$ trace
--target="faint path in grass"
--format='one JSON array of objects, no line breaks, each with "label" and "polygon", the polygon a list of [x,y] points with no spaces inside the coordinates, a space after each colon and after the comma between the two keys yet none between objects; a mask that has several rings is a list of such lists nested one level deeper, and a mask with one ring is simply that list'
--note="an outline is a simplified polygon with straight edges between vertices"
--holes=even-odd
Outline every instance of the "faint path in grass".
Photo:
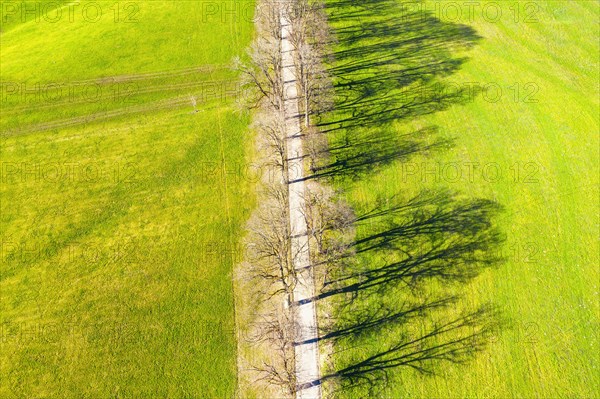
[{"label": "faint path in grass", "polygon": [[[231,284],[231,289],[233,324],[233,330],[235,335],[234,342],[235,340],[236,352],[235,361],[236,365],[235,382],[235,390],[234,397],[238,397],[240,367],[239,362],[239,340],[241,339],[238,333],[239,331],[237,320],[235,301],[235,288],[233,272],[234,265],[234,261],[232,258],[232,275],[230,280]],[[228,226],[227,227],[228,232],[227,236],[229,249],[229,253],[231,254],[235,253],[236,247],[235,240],[232,235],[232,220],[228,188],[227,173],[222,173],[222,182],[226,213]],[[219,151],[221,160],[221,164],[225,167],[227,161],[224,145],[225,138],[224,134],[221,114],[218,110],[216,113],[218,122],[219,140]]]},{"label": "faint path in grass", "polygon": [[[191,103],[190,97],[195,96],[199,104],[222,95],[221,101],[237,96],[236,90],[226,93],[218,93],[219,84],[223,85],[227,80],[215,80],[212,75],[217,72],[226,71],[227,67],[223,65],[205,65],[145,73],[108,76],[68,82],[50,82],[37,84],[37,91],[32,94],[37,101],[13,106],[5,102],[1,113],[3,118],[9,118],[46,109],[55,109],[57,114],[61,114],[60,108],[71,108],[78,105],[87,105],[105,108],[109,104],[118,106],[114,109],[88,110],[81,115],[34,123],[12,123],[11,127],[6,125],[0,136],[10,136],[69,127],[115,118],[126,115],[187,106]],[[8,93],[6,98],[23,98],[21,83],[4,81],[1,88]],[[161,93],[170,97],[159,99],[149,98],[148,95],[160,95]],[[93,93],[95,97],[87,97],[86,91]],[[190,82],[190,77],[202,79]]]},{"label": "faint path in grass", "polygon": [[80,125],[84,125],[88,123],[111,119],[123,116],[154,111],[163,110],[187,106],[191,108],[189,96],[181,96],[170,99],[161,100],[154,102],[140,105],[121,108],[105,112],[98,112],[76,117],[62,119],[20,127],[19,129],[5,131],[0,134],[0,137],[8,137],[49,130],[66,128]]}]

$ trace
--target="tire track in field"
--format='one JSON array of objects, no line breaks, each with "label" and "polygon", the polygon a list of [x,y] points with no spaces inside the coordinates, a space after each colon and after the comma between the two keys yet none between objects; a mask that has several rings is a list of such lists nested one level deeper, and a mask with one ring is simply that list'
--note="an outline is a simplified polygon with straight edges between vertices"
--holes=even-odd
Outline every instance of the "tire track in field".
[{"label": "tire track in field", "polygon": [[[0,137],[8,137],[49,130],[66,128],[115,118],[123,116],[170,109],[188,107],[192,108],[190,97],[199,94],[192,92],[187,94],[143,104],[126,107],[108,111],[98,112],[80,116],[62,119],[25,126],[17,129],[7,130],[0,133]],[[210,98],[201,97],[199,102],[209,104],[213,101],[227,102],[229,100],[234,100],[238,98],[241,93],[237,90],[220,92],[215,96],[206,96]],[[208,107],[203,110],[211,109],[214,107]],[[223,85],[229,81],[222,81]]]},{"label": "tire track in field", "polygon": [[[198,82],[182,83],[164,86],[154,86],[145,88],[142,90],[133,90],[128,93],[108,97],[110,103],[111,102],[121,98],[124,103],[128,97],[147,94],[185,89],[200,88],[204,86],[208,86],[215,83],[215,81],[200,81]],[[38,110],[57,108],[62,106],[69,105],[96,104],[101,101],[92,101],[88,99],[79,99],[81,100],[73,101],[67,100],[54,102],[50,104],[40,105],[34,103],[8,109],[2,111],[2,115],[8,115],[33,109]]]},{"label": "tire track in field", "polygon": [[[36,83],[37,92],[30,93],[34,88],[28,88],[29,95],[21,93],[21,82],[17,83],[9,81],[1,82],[3,97],[0,101],[4,101],[4,97],[8,98],[13,95],[24,97],[36,95],[40,100],[43,94],[45,98],[42,102],[49,102],[49,104],[38,104],[34,102],[23,105],[11,107],[4,103],[3,115],[18,113],[35,108],[36,110],[49,109],[66,105],[75,105],[87,103],[96,103],[103,100],[94,98],[81,98],[74,101],[73,98],[75,94],[79,97],[85,97],[88,93],[84,93],[86,89],[108,87],[112,85],[136,82],[137,86],[122,86],[118,93],[113,90],[110,96],[105,96],[104,100],[109,99],[113,101],[119,98],[125,98],[137,95],[191,88],[218,82],[213,80],[201,80],[194,82],[175,83],[166,85],[156,85],[140,88],[140,83],[159,79],[163,80],[178,77],[184,77],[191,74],[211,74],[217,71],[223,71],[229,69],[223,65],[211,65],[203,67],[197,67],[133,75],[119,75],[85,80],[62,82],[44,82]],[[8,90],[10,86],[17,84],[19,91],[14,94]],[[76,89],[84,88],[84,92],[74,93]],[[60,97],[55,101],[52,96]],[[63,96],[63,88],[67,94]],[[124,93],[120,92],[125,89]]]},{"label": "tire track in field", "polygon": [[9,137],[50,130],[57,129],[61,129],[115,118],[123,116],[175,108],[190,104],[189,98],[176,97],[172,99],[158,101],[148,104],[117,109],[105,112],[98,112],[86,115],[75,117],[51,121],[33,125],[26,126],[22,128],[13,130],[9,130],[1,133],[0,137]]}]

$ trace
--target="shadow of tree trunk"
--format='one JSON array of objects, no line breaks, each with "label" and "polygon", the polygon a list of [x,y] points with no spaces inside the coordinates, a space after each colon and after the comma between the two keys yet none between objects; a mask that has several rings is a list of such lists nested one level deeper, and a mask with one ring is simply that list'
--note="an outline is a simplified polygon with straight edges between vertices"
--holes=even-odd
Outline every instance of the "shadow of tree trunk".
[{"label": "shadow of tree trunk", "polygon": [[310,178],[359,178],[397,160],[406,160],[412,155],[446,149],[452,147],[453,139],[438,137],[436,126],[428,126],[409,134],[399,137],[393,124],[446,109],[452,105],[468,102],[477,94],[474,89],[452,87],[444,83],[443,78],[456,72],[467,59],[453,55],[455,51],[467,49],[475,45],[480,38],[472,28],[464,25],[443,22],[428,13],[404,10],[396,0],[369,0],[365,2],[337,1],[326,2],[326,6],[337,42],[331,45],[333,49],[326,59],[330,59],[329,74],[333,77],[335,111],[317,115],[319,130],[328,136],[331,146],[326,161],[314,166]]},{"label": "shadow of tree trunk", "polygon": [[[446,364],[464,364],[483,351],[503,324],[498,311],[490,304],[467,306],[463,298],[467,285],[487,269],[499,267],[504,261],[500,253],[504,238],[494,222],[503,208],[497,203],[485,198],[469,198],[441,188],[436,191],[424,191],[410,198],[397,195],[370,203],[356,204],[354,225],[358,235],[348,245],[349,251],[324,265],[330,269],[322,289],[312,300],[325,301],[331,311],[329,323],[322,325],[318,340],[335,343],[332,370],[314,384],[329,383],[332,390],[339,389],[356,397],[384,392],[388,382],[393,381],[401,367],[429,375],[437,373]],[[456,139],[441,137],[437,126],[426,126],[408,134],[398,134],[398,125],[470,101],[478,94],[475,90],[452,88],[445,79],[459,70],[467,59],[459,55],[482,39],[470,26],[440,21],[429,12],[407,10],[399,0],[367,0],[359,3],[347,0],[326,2],[330,22],[337,40],[328,59],[335,92],[335,111],[317,115],[318,126],[330,143],[326,156],[312,166],[308,179],[323,179],[342,186],[347,180],[366,182],[369,176],[395,163],[405,162],[417,155],[432,155],[452,148]]]}]

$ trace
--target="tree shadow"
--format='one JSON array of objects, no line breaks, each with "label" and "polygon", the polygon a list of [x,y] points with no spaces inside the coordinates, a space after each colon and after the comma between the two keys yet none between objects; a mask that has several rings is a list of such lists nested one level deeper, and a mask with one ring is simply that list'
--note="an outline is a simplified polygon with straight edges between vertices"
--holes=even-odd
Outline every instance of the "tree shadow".
[{"label": "tree shadow", "polygon": [[[437,306],[435,301],[428,305],[422,305],[409,310],[418,312],[418,323],[427,325],[419,330],[409,328],[409,322],[415,322],[416,317],[402,320],[395,329],[395,338],[381,345],[379,350],[360,357],[351,358],[346,366],[323,376],[319,382],[333,381],[336,386],[335,390],[361,389],[361,392],[370,396],[379,395],[385,391],[386,383],[395,379],[391,370],[401,367],[407,367],[426,375],[438,375],[440,363],[465,364],[470,361],[479,353],[484,351],[502,325],[494,308],[488,305],[483,305],[476,309],[464,312],[457,316],[437,317],[430,311],[429,305],[439,314],[444,305]],[[368,334],[359,327],[358,333],[370,339],[375,338],[374,334]],[[384,322],[370,328],[373,329],[389,328]]]},{"label": "tree shadow", "polygon": [[467,59],[452,53],[474,46],[480,38],[472,28],[464,25],[442,22],[429,13],[400,7],[398,1],[384,0],[370,0],[359,3],[342,0],[327,2],[326,7],[336,40],[328,57],[328,71],[333,80],[335,112],[326,112],[315,116],[319,130],[327,135],[331,145],[327,160],[313,168],[310,178],[331,177],[349,177],[355,179],[397,160],[406,160],[412,155],[450,148],[454,139],[439,138],[435,125],[399,137],[393,124],[446,109],[452,105],[468,102],[478,94],[475,89],[453,87],[444,83],[442,79],[456,72]]},{"label": "tree shadow", "polygon": [[445,283],[467,283],[481,273],[483,269],[499,265],[504,261],[498,249],[504,238],[492,221],[502,209],[496,202],[485,199],[460,199],[457,194],[446,190],[436,192],[425,191],[410,199],[391,198],[357,217],[354,225],[364,232],[351,244],[352,253],[367,259],[368,263],[357,264],[340,259],[340,265],[337,269],[339,275],[326,282],[321,293],[316,296],[316,300],[342,293],[355,295],[359,292],[385,294],[385,289],[401,284],[410,289],[417,287],[426,279],[436,279]]},{"label": "tree shadow", "polygon": [[[345,348],[362,355],[341,360],[336,364],[337,370],[323,376],[320,382],[333,381],[342,389],[359,386],[373,396],[373,389],[384,389],[392,368],[405,366],[425,374],[435,374],[444,361],[459,364],[464,363],[483,351],[501,325],[498,312],[488,303],[468,310],[461,301],[466,285],[488,268],[497,267],[504,262],[500,248],[505,239],[493,222],[502,208],[496,202],[484,199],[469,199],[452,192],[442,190],[436,192],[426,191],[406,200],[398,196],[379,201],[373,206],[359,210],[354,223],[359,233],[350,246],[349,256],[340,258],[332,276],[312,300],[328,300],[332,321],[322,326],[318,340],[335,342],[337,348]],[[408,331],[417,325],[418,330]]]},{"label": "tree shadow", "polygon": [[[418,154],[425,155],[431,152],[452,148],[454,140],[435,138],[438,129],[430,127],[408,134],[401,135],[391,130],[381,130],[377,132],[367,132],[350,140],[347,136],[343,142],[338,142],[333,146],[329,148],[330,162],[312,168],[312,173],[306,179],[343,177],[358,180],[367,173],[371,173],[395,161],[407,161],[412,156]],[[434,136],[433,140],[429,139]]]},{"label": "tree shadow", "polygon": [[[352,390],[356,397],[373,396],[386,389],[386,383],[400,375],[391,371],[402,366],[424,374],[435,374],[448,363],[463,364],[484,350],[502,324],[499,313],[491,304],[467,305],[464,296],[466,286],[486,270],[503,264],[500,248],[505,240],[494,221],[503,208],[492,200],[468,197],[441,188],[436,191],[424,191],[408,199],[398,195],[355,206],[354,226],[358,235],[343,251],[333,250],[337,257],[315,264],[314,268],[328,268],[321,291],[308,301],[322,301],[329,319],[321,323],[318,341],[335,343],[334,363],[321,379],[307,385],[330,383],[332,389]],[[310,178],[365,180],[373,173],[396,162],[406,162],[414,156],[429,156],[451,148],[456,139],[440,136],[438,126],[423,126],[411,133],[399,134],[399,125],[471,101],[479,94],[475,89],[449,84],[447,78],[457,72],[465,62],[464,51],[476,45],[481,38],[470,26],[445,22],[418,7],[420,2],[399,2],[395,0],[332,0],[325,4],[336,40],[327,59],[334,90],[334,110],[315,115],[319,131],[327,136],[329,147],[322,161],[312,163]]]}]

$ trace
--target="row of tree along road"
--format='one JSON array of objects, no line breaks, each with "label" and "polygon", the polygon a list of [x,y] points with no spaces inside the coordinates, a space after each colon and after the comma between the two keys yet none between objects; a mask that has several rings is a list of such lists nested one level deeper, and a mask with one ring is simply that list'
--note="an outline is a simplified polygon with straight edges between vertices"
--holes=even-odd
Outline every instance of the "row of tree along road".
[{"label": "row of tree along road", "polygon": [[[377,7],[367,9],[342,0],[335,3],[350,24],[334,33],[323,3],[306,0],[288,1],[260,0],[255,18],[257,34],[246,59],[235,62],[252,94],[245,100],[253,113],[259,159],[264,176],[259,185],[258,206],[248,223],[245,260],[238,279],[244,281],[244,311],[253,315],[243,327],[250,350],[243,353],[243,373],[252,392],[259,396],[307,398],[358,388],[360,394],[384,388],[397,374],[389,371],[404,366],[421,373],[432,373],[439,362],[464,363],[483,349],[498,325],[496,312],[488,304],[461,310],[459,289],[487,268],[502,263],[494,250],[503,240],[491,219],[501,208],[491,200],[467,198],[451,191],[425,191],[412,196],[394,194],[371,203],[351,207],[332,187],[347,178],[356,179],[392,162],[403,162],[412,154],[433,152],[451,147],[450,141],[435,141],[435,127],[421,129],[413,135],[398,136],[391,124],[411,116],[435,112],[461,100],[457,98],[429,98],[402,105],[403,94],[409,86],[422,93],[424,84],[452,72],[457,64],[449,50],[475,40],[471,31],[431,18],[404,16],[411,28],[404,28],[387,14],[395,2],[373,1]],[[362,42],[376,33],[381,43]],[[319,303],[319,324],[317,329],[315,304]],[[339,142],[340,130],[345,129],[345,142]],[[377,19],[362,24],[378,12]],[[403,45],[411,47],[402,54]],[[412,40],[400,40],[407,34]]]}]

